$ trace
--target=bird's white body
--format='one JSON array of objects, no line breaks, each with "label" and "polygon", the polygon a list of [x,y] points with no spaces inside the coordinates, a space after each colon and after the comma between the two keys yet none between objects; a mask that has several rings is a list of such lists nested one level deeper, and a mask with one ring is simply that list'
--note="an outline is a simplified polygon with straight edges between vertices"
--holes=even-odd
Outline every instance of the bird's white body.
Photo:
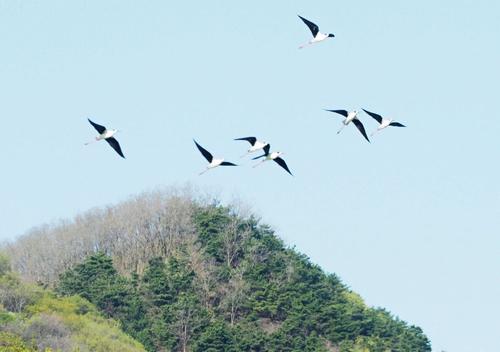
[{"label": "bird's white body", "polygon": [[210,162],[208,166],[206,167],[209,169],[210,169],[220,166],[224,161],[224,159],[218,159],[214,158],[211,163]]},{"label": "bird's white body", "polygon": [[283,153],[278,151],[279,152],[273,152],[269,154],[266,158],[268,160],[273,160],[282,155],[283,155]]},{"label": "bird's white body", "polygon": [[373,136],[378,132],[384,129],[389,126],[393,119],[390,119],[382,118],[382,121],[374,132],[372,132],[370,136]]},{"label": "bird's white body", "polygon": [[267,142],[261,141],[256,141],[255,144],[248,149],[248,153],[253,153],[257,151],[262,150],[267,144]]},{"label": "bird's white body", "polygon": [[250,154],[263,149],[268,144],[267,142],[258,140],[254,137],[245,137],[241,138],[238,138],[234,140],[243,140],[249,142],[251,146],[250,147],[245,154],[240,157],[241,159],[249,154]]},{"label": "bird's white body", "polygon": [[338,135],[343,129],[346,126],[350,123],[355,119],[357,119],[357,117],[358,111],[356,110],[352,111],[349,111],[347,117],[342,121],[343,125],[342,126],[337,132]]},{"label": "bird's white body", "polygon": [[313,37],[312,39],[307,42],[307,43],[300,46],[299,49],[305,47],[306,45],[310,45],[316,43],[321,42],[331,37],[335,37],[334,34],[328,34],[320,32],[319,29],[318,25],[298,15],[299,18],[304,22],[311,32]]},{"label": "bird's white body", "polygon": [[308,45],[310,45],[324,41],[329,38],[329,35],[319,32],[318,32],[316,36],[305,44],[299,46],[299,49],[301,49]]},{"label": "bird's white body", "polygon": [[113,137],[119,130],[115,129],[108,129],[104,126],[98,124],[88,119],[89,123],[93,126],[98,133],[94,140],[84,144],[87,145],[93,142],[97,142],[103,140],[104,140],[123,158],[125,158],[120,146],[119,142]]},{"label": "bird's white body", "polygon": [[318,32],[316,36],[309,42],[311,44],[320,42],[325,40],[330,37],[327,35],[329,34],[323,34],[325,33]]},{"label": "bird's white body", "polygon": [[115,129],[106,129],[104,132],[96,137],[96,140],[101,140],[113,137],[113,136],[119,131]]},{"label": "bird's white body", "polygon": [[381,130],[389,126],[390,124],[393,120],[394,119],[387,119],[383,118],[382,123],[378,126],[377,130]]},{"label": "bird's white body", "polygon": [[211,162],[207,165],[206,169],[199,174],[200,175],[204,174],[204,173],[221,165],[224,161],[224,159],[219,159],[213,158]]},{"label": "bird's white body", "polygon": [[114,136],[118,131],[117,129],[107,129],[102,133],[95,137],[95,141],[91,141],[84,144],[86,145],[90,144],[93,142],[97,142],[103,140],[105,140]]},{"label": "bird's white body", "polygon": [[357,118],[358,111],[355,110],[353,111],[348,112],[348,116],[344,119],[343,124],[346,126],[356,118]]},{"label": "bird's white body", "polygon": [[265,156],[265,158],[255,165],[252,167],[255,167],[267,161],[273,160],[283,155],[285,153],[281,152],[277,151],[278,152],[272,152]]},{"label": "bird's white body", "polygon": [[252,167],[254,167],[254,168],[262,164],[267,161],[272,160],[275,162],[281,167],[286,170],[289,174],[293,176],[293,175],[290,171],[285,161],[281,157],[285,153],[277,151],[275,152],[270,152],[270,144],[268,144],[262,149],[264,150],[264,154],[252,159],[254,160],[262,158],[265,158]]},{"label": "bird's white body", "polygon": [[206,172],[219,166],[237,166],[237,165],[230,162],[226,162],[223,158],[220,159],[214,158],[212,154],[196,142],[196,140],[193,140],[195,144],[200,152],[209,163],[206,167],[206,169],[202,172],[199,174],[201,175]]},{"label": "bird's white body", "polygon": [[337,135],[338,134],[348,125],[352,122],[358,130],[368,142],[370,142],[365,129],[362,122],[358,119],[357,114],[358,116],[358,112],[357,110],[349,111],[345,110],[341,109],[343,110],[325,110],[327,111],[339,114],[345,117],[343,121],[342,120],[342,124],[341,128],[337,131]]},{"label": "bird's white body", "polygon": [[390,126],[397,127],[406,127],[405,125],[392,119],[385,118],[380,115],[370,111],[363,109],[364,111],[379,123],[378,129],[374,131],[371,135],[372,136],[377,132],[378,132]]}]

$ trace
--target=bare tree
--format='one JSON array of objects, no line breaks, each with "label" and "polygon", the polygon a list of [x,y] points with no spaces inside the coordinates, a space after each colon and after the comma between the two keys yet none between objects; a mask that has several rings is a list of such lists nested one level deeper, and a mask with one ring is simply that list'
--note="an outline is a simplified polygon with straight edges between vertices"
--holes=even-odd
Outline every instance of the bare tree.
[{"label": "bare tree", "polygon": [[54,285],[61,273],[81,262],[90,254],[102,251],[112,256],[115,266],[120,273],[127,274],[134,272],[141,274],[150,259],[158,256],[167,257],[190,237],[194,235],[195,229],[192,219],[195,204],[190,190],[176,189],[170,189],[147,192],[113,206],[92,209],[76,217],[70,221],[62,221],[32,229],[12,243],[8,243],[2,248],[9,256],[13,270],[19,273],[26,281]]},{"label": "bare tree", "polygon": [[186,253],[189,260],[189,265],[195,274],[194,281],[193,283],[198,290],[200,299],[203,305],[207,308],[211,306],[215,293],[214,287],[217,280],[216,278],[215,269],[216,269],[214,259],[206,256],[201,248],[201,245],[196,242],[196,237],[193,237],[186,245]]},{"label": "bare tree", "polygon": [[227,284],[221,288],[223,299],[221,303],[221,306],[226,312],[229,316],[231,326],[233,326],[237,318],[242,304],[247,296],[249,288],[247,281],[244,280],[243,276],[244,270],[243,266],[238,267],[238,268],[231,271],[231,276]]},{"label": "bare tree", "polygon": [[176,320],[175,326],[176,328],[176,335],[179,341],[181,348],[183,352],[188,352],[188,345],[195,330],[199,327],[200,323],[200,319],[197,313],[197,309],[193,302],[194,302],[195,298],[187,295],[182,295],[176,303],[174,308],[176,312],[175,314]]},{"label": "bare tree", "polygon": [[18,313],[22,312],[25,307],[31,304],[39,298],[40,292],[34,288],[33,290],[27,290],[19,281],[19,279],[12,274],[7,274],[0,278],[0,305],[4,307],[7,311]]},{"label": "bare tree", "polygon": [[225,257],[225,261],[228,268],[232,268],[236,264],[235,260],[239,254],[241,254],[242,249],[246,241],[249,237],[251,235],[251,231],[241,223],[241,221],[237,216],[232,216],[230,221],[224,228],[221,235],[222,243],[223,248]]}]

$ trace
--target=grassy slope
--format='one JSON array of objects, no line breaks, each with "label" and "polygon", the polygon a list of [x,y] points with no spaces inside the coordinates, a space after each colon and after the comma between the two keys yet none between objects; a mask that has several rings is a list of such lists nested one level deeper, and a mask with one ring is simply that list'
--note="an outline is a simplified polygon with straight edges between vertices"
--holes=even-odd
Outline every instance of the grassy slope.
[{"label": "grassy slope", "polygon": [[138,342],[121,331],[118,323],[110,319],[105,319],[90,302],[76,296],[58,298],[50,291],[34,286],[21,283],[12,273],[6,273],[0,279],[0,295],[5,306],[0,305],[0,351],[10,352],[21,351],[54,351],[58,350],[67,351],[110,351],[137,352],[144,351],[144,347]]}]

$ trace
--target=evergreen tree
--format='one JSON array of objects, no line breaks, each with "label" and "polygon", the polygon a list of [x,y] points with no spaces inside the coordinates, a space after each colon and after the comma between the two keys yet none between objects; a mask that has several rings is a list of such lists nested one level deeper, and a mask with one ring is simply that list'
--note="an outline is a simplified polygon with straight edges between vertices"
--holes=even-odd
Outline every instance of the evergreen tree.
[{"label": "evergreen tree", "polygon": [[78,294],[96,304],[103,313],[120,321],[125,331],[142,342],[149,351],[167,350],[182,351],[323,351],[338,347],[340,351],[403,352],[431,352],[430,343],[420,328],[410,326],[384,310],[367,307],[360,296],[351,291],[333,274],[327,275],[306,257],[286,247],[267,225],[259,225],[255,218],[241,218],[232,213],[230,209],[217,205],[196,207],[193,218],[197,233],[193,242],[179,242],[177,249],[165,257],[157,257],[150,260],[142,275],[131,274],[131,279],[124,278],[114,269],[112,259],[103,253],[95,254],[62,275],[57,289],[59,293],[67,295]]}]

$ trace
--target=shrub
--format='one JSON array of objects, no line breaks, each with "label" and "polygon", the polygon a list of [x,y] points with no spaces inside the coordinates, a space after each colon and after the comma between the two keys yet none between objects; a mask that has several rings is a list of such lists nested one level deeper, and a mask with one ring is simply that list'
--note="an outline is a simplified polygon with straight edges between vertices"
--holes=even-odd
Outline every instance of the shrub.
[{"label": "shrub", "polygon": [[55,315],[49,314],[40,314],[29,321],[22,335],[24,340],[29,342],[36,346],[38,350],[43,351],[50,349],[57,351],[72,351],[74,348],[70,335],[70,330],[66,327],[61,318]]}]

